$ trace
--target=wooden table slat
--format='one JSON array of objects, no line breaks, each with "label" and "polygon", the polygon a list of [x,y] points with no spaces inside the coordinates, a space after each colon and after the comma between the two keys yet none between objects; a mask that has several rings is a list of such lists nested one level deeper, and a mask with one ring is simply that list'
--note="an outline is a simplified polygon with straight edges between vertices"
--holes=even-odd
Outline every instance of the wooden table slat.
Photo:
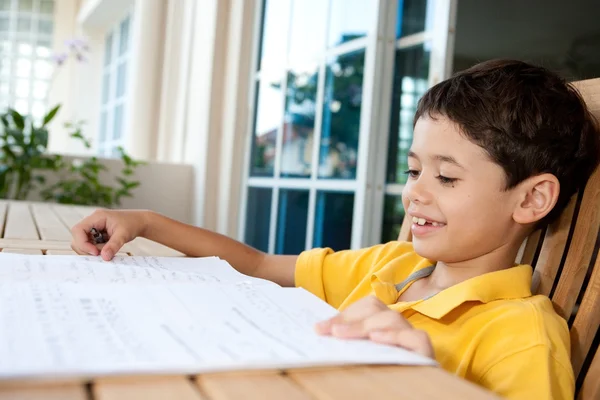
[{"label": "wooden table slat", "polygon": [[46,253],[46,255],[77,255],[77,253],[75,251],[71,250],[47,250]]},{"label": "wooden table slat", "polygon": [[88,400],[88,398],[85,387],[82,383],[78,385],[59,386],[53,385],[47,386],[41,385],[22,387],[0,387],[0,400]]},{"label": "wooden table slat", "polygon": [[42,240],[52,240],[71,241],[71,236],[70,229],[63,223],[55,213],[53,208],[48,204],[31,204],[31,210],[38,228],[40,236]]},{"label": "wooden table slat", "polygon": [[169,399],[188,400],[209,400],[200,393],[198,389],[190,379],[183,377],[153,378],[128,378],[100,379],[93,385],[92,390],[94,400],[157,400]]},{"label": "wooden table slat", "polygon": [[38,240],[39,238],[38,231],[32,215],[30,211],[30,206],[28,203],[20,202],[11,202],[8,207],[8,211],[4,236],[5,239],[29,239]]},{"label": "wooden table slat", "polygon": [[4,253],[24,254],[37,255],[43,255],[43,254],[42,250],[38,249],[17,248],[5,248],[1,250]]},{"label": "wooden table slat", "polygon": [[71,246],[70,242],[62,241],[55,241],[33,240],[11,239],[0,239],[0,248],[19,248],[23,249],[58,250],[71,250]]},{"label": "wooden table slat", "polygon": [[281,399],[290,400],[310,400],[315,398],[306,392],[294,382],[282,374],[275,372],[241,372],[237,373],[206,374],[196,377],[197,384],[201,387],[203,393],[206,393],[211,400],[236,400],[240,399],[255,400],[277,400]]},{"label": "wooden table slat", "polygon": [[57,205],[59,204],[51,206],[53,210],[60,220],[70,229],[76,224],[82,220],[82,217],[73,206],[67,205]]}]

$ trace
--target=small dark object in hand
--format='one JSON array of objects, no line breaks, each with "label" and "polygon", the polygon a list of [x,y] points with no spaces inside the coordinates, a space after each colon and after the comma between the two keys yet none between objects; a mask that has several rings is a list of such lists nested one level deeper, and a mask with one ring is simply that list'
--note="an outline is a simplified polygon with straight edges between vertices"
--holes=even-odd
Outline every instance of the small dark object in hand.
[{"label": "small dark object in hand", "polygon": [[93,241],[97,244],[105,243],[104,235],[95,228],[90,229],[90,233],[92,236]]}]

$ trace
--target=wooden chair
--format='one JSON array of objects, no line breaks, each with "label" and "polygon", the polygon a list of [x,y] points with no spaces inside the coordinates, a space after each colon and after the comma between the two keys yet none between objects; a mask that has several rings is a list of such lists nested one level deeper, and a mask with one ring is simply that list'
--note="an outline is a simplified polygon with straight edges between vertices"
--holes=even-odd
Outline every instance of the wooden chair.
[{"label": "wooden chair", "polygon": [[[571,359],[577,382],[577,396],[578,400],[600,399],[600,330],[600,257],[598,257],[600,218],[600,167],[590,177],[584,191],[573,197],[571,201],[558,220],[544,230],[538,230],[529,237],[522,248],[517,261],[534,266],[532,289],[534,293],[543,294],[551,298],[558,313],[569,321],[572,352]],[[600,122],[600,78],[572,83],[582,95],[592,113]],[[405,216],[398,240],[411,241],[410,222]]]}]

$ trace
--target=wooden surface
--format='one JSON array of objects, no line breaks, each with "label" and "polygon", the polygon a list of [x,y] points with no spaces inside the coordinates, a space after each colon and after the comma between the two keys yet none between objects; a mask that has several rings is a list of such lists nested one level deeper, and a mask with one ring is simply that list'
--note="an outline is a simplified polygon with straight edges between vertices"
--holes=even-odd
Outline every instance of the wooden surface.
[{"label": "wooden surface", "polygon": [[[185,400],[234,400],[246,399],[266,400],[271,399],[296,400],[315,399],[319,400],[388,399],[392,400],[407,399],[491,399],[496,397],[480,388],[434,367],[364,367],[347,367],[276,371],[262,371],[210,374],[197,376],[135,377],[109,378],[97,377],[91,381],[67,383],[34,382],[27,385],[16,382],[0,382],[0,400],[126,400],[180,399]],[[49,205],[36,203],[14,202],[0,202],[0,219],[6,209],[8,218],[21,223],[6,224],[6,230],[0,239],[0,249],[5,252],[54,255],[71,254],[70,241],[63,233],[93,210],[87,208]],[[129,255],[182,256],[178,252],[148,240],[136,239],[123,250]]]}]

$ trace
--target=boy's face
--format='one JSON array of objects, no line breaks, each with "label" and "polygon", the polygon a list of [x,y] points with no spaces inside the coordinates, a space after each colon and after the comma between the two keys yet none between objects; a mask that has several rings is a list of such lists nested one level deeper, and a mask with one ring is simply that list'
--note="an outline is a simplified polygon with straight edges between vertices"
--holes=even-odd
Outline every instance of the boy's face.
[{"label": "boy's face", "polygon": [[403,191],[403,202],[405,210],[413,219],[412,228],[414,248],[419,255],[432,260],[450,263],[471,260],[496,251],[501,251],[502,247],[514,245],[519,229],[512,216],[514,208],[518,201],[514,190],[505,190],[505,174],[502,168],[491,160],[484,150],[464,137],[455,123],[442,116],[437,116],[435,120],[426,116],[417,121],[414,132],[414,137],[408,159],[409,173],[407,183]]}]

